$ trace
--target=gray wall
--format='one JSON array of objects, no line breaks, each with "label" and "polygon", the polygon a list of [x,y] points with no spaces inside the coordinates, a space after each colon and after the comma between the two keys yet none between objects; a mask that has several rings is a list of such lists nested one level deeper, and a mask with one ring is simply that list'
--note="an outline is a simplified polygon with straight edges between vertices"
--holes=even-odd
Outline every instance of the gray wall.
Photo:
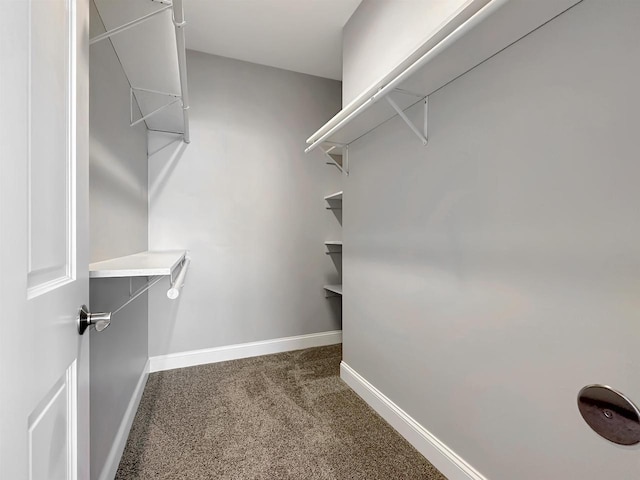
[{"label": "gray wall", "polygon": [[[433,95],[429,104],[429,145],[424,147],[397,117],[350,146],[351,173],[344,185],[344,358],[346,362],[490,480],[589,479],[629,479],[638,478],[638,449],[619,447],[596,436],[582,420],[575,405],[578,389],[589,383],[609,383],[640,403],[640,370],[638,286],[640,282],[640,249],[638,137],[640,101],[637,90],[640,4],[629,0],[610,2],[586,0]],[[412,109],[409,113],[417,122],[421,112]]]},{"label": "gray wall", "polygon": [[[110,41],[106,40],[91,46],[91,124],[91,139],[90,204],[91,261],[93,262],[147,250],[148,212],[147,177],[147,138],[144,122],[130,128],[129,84]],[[93,36],[105,30],[92,0],[91,5],[91,30]],[[140,112],[134,102],[136,119],[140,117]]]},{"label": "gray wall", "polygon": [[393,69],[435,32],[442,23],[467,1],[465,0],[363,0],[343,29],[343,82],[342,87],[343,105],[346,105]]},{"label": "gray wall", "polygon": [[[145,125],[129,128],[129,85],[110,42],[106,41],[91,46],[90,69],[90,211],[91,262],[147,250],[147,142]],[[111,326],[101,333],[91,332],[91,475],[95,480],[101,472],[119,426],[147,360],[147,297],[143,295],[114,317]],[[128,298],[129,284],[127,279],[91,280],[90,291],[90,306],[93,311],[112,311]],[[92,3],[91,8],[91,34],[95,35],[105,30]]]},{"label": "gray wall", "polygon": [[193,260],[180,298],[173,302],[166,299],[166,288],[160,287],[150,292],[149,349],[151,356],[340,329],[340,302],[324,299],[323,284],[337,282],[337,270],[331,258],[324,254],[323,240],[340,238],[340,226],[333,214],[325,209],[323,196],[340,189],[341,177],[337,169],[325,165],[321,154],[304,155],[304,139],[340,109],[340,82],[190,51],[187,58],[191,101],[191,144],[185,146],[169,135],[157,134],[150,135],[149,186],[150,209],[149,236],[151,249],[187,248]]}]

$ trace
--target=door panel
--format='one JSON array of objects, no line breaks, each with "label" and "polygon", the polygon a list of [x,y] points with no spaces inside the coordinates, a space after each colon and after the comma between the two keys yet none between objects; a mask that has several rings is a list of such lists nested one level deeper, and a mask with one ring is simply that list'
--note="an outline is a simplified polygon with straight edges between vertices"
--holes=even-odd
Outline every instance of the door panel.
[{"label": "door panel", "polygon": [[0,0],[4,11],[11,13],[11,21],[0,23],[0,386],[0,479],[84,480],[89,478],[89,334],[78,335],[76,321],[80,305],[88,303],[88,67],[89,34],[88,0]]},{"label": "door panel", "polygon": [[72,203],[73,175],[75,164],[75,146],[72,137],[75,106],[73,100],[73,66],[75,62],[72,4],[67,0],[36,0],[31,2],[29,16],[29,59],[28,126],[29,130],[28,175],[29,224],[28,283],[30,299],[72,279],[73,229]]},{"label": "door panel", "polygon": [[76,400],[76,364],[75,360],[29,418],[28,426],[29,458],[29,480],[65,480],[77,478],[77,468],[75,454],[77,437],[76,432],[77,417]]}]

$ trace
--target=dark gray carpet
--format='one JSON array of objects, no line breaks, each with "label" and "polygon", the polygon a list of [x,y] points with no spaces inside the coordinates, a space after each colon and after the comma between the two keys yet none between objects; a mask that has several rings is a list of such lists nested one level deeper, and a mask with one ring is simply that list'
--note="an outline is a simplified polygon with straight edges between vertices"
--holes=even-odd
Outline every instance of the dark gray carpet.
[{"label": "dark gray carpet", "polygon": [[150,374],[116,477],[117,480],[148,479],[297,479],[322,479],[447,480],[339,379],[341,346],[330,346]]}]

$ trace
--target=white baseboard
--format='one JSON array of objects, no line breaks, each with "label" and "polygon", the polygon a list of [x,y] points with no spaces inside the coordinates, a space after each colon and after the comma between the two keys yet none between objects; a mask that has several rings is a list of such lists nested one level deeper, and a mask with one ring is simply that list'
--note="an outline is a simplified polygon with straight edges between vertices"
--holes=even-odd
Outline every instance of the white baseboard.
[{"label": "white baseboard", "polygon": [[441,472],[450,480],[487,480],[486,478],[394,403],[343,361],[340,370],[342,379],[370,406],[380,415]]},{"label": "white baseboard", "polygon": [[150,372],[156,372],[199,365],[277,353],[322,346],[337,344],[342,342],[342,330],[333,331],[268,340],[206,349],[189,351],[150,357]]},{"label": "white baseboard", "polygon": [[116,474],[136,413],[141,400],[144,389],[149,373],[150,362],[147,360],[141,375],[135,388],[132,397],[126,410],[104,465],[99,476],[99,480],[113,480]]}]

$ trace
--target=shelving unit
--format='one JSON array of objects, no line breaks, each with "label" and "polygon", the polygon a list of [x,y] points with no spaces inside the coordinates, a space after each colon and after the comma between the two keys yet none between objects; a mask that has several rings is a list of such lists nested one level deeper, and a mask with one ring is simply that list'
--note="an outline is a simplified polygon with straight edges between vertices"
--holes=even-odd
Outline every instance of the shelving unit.
[{"label": "shelving unit", "polygon": [[[489,58],[580,1],[574,0],[533,1],[529,0],[472,0],[467,2],[430,37],[387,74],[347,105],[322,127],[307,139],[306,153],[328,144],[346,146],[398,114],[423,143],[427,145],[428,96],[451,81]],[[417,126],[404,114],[404,110],[420,102],[424,103],[424,123]]]},{"label": "shelving unit", "polygon": [[[169,299],[174,300],[178,297],[185,280],[186,273],[190,264],[190,259],[184,249],[174,251],[146,251],[93,263],[89,265],[89,277],[93,279],[116,278],[128,278],[130,285],[129,296],[125,302],[111,312],[112,316],[117,314],[125,307],[167,276],[171,276],[171,284],[167,294]],[[137,277],[146,277],[147,281],[134,292],[133,279]]]},{"label": "shelving unit", "polygon": [[183,250],[177,251],[152,251],[142,252],[131,255],[115,258],[93,263],[89,265],[90,278],[111,278],[134,277],[163,276],[170,275],[184,260],[187,252]]},{"label": "shelving unit", "polygon": [[[342,208],[343,190],[323,197],[328,206],[326,208],[330,210],[341,210]],[[342,255],[343,240],[326,240],[324,244],[326,248],[325,255]],[[342,297],[342,284],[338,285],[326,285],[324,286],[326,298],[339,296]],[[333,262],[338,262],[335,258]]]}]

